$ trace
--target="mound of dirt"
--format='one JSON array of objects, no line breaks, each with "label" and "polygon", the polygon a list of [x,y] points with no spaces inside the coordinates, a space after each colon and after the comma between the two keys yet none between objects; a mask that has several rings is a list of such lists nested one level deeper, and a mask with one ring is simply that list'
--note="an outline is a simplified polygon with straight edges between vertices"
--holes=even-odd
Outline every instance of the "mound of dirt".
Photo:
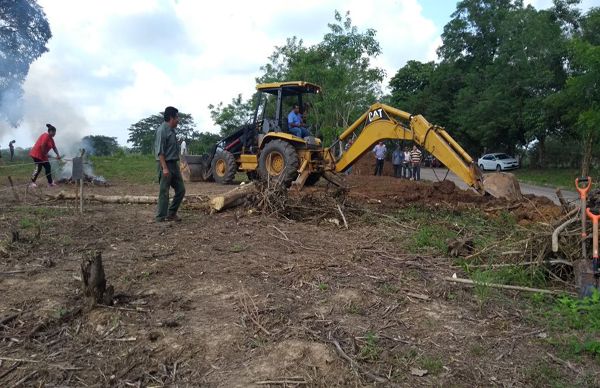
[{"label": "mound of dirt", "polygon": [[[361,157],[352,167],[351,175],[360,175],[365,176],[374,174],[376,161],[372,153],[369,152]],[[384,166],[382,174],[384,176],[393,176],[394,169],[393,165],[389,159],[384,162]]]},{"label": "mound of dirt", "polygon": [[483,196],[471,190],[463,190],[459,188],[451,181],[432,182],[424,181],[409,181],[387,176],[352,175],[347,177],[347,182],[349,186],[348,198],[358,203],[376,204],[386,207],[402,207],[416,205],[440,207],[455,209],[478,208],[493,216],[508,212],[521,224],[527,224],[533,222],[542,222],[549,223],[563,216],[562,209],[547,198],[533,195],[524,195],[521,201],[511,201],[495,198],[488,195]]},{"label": "mound of dirt", "polygon": [[452,181],[445,181],[432,183],[424,181],[409,181],[387,176],[378,177],[374,176],[358,175],[350,175],[347,180],[350,189],[349,196],[360,200],[366,200],[369,202],[394,203],[400,205],[407,205],[417,203],[432,203],[436,201],[441,201],[453,203],[486,203],[496,200],[491,197],[482,196],[475,192],[459,189]]}]

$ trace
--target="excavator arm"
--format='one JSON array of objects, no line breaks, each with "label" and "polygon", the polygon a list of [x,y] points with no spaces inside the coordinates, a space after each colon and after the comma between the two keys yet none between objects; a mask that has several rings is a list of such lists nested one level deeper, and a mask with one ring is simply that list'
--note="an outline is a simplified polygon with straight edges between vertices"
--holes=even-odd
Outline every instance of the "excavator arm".
[{"label": "excavator arm", "polygon": [[[386,105],[378,103],[373,105],[362,116],[340,135],[338,139],[326,152],[326,158],[333,162],[334,170],[338,172],[342,172],[349,168],[366,153],[371,151],[374,145],[381,140],[411,140],[429,152],[467,184],[480,193],[484,193],[483,179],[481,172],[472,159],[456,141],[441,127],[430,124],[422,115],[414,115]],[[353,140],[352,144],[345,148],[351,138]]]}]

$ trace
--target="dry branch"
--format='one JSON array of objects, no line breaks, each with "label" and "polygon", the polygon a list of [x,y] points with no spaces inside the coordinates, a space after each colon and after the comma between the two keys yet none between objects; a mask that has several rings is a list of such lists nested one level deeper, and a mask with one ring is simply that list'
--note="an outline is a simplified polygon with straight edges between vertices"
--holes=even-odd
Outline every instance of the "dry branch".
[{"label": "dry branch", "polygon": [[565,291],[559,291],[561,292],[550,290],[540,289],[527,287],[508,285],[499,284],[483,282],[478,282],[468,279],[456,278],[448,277],[444,277],[443,280],[451,282],[466,284],[474,286],[482,286],[494,288],[507,289],[519,291],[534,292],[538,293],[553,294],[558,294],[565,293]]}]

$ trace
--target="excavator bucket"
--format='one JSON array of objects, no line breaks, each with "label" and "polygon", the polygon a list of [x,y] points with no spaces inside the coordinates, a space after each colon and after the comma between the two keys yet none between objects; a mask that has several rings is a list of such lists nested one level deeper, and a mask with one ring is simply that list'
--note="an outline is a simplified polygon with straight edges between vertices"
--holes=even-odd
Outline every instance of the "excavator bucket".
[{"label": "excavator bucket", "polygon": [[189,182],[208,181],[211,177],[210,160],[210,156],[205,154],[206,155],[184,155],[180,162],[180,169],[184,181]]},{"label": "excavator bucket", "polygon": [[483,186],[485,192],[497,198],[502,198],[511,201],[519,201],[523,199],[519,183],[514,175],[515,174],[500,172],[485,174],[483,176]]}]

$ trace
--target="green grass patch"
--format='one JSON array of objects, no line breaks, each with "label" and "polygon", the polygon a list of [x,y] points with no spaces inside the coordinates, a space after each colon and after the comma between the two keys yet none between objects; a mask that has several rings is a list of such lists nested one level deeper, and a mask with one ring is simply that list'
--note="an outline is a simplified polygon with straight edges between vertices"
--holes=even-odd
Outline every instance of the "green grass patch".
[{"label": "green grass patch", "polygon": [[556,313],[556,318],[560,327],[567,327],[573,329],[581,329],[587,332],[591,331],[596,332],[600,332],[600,293],[596,289],[591,296],[581,299],[574,298],[570,296],[562,296],[557,299],[553,312]]},{"label": "green grass patch", "polygon": [[93,165],[95,175],[102,176],[109,181],[114,180],[137,184],[149,184],[157,182],[158,178],[158,172],[157,163],[152,155],[126,154],[104,157],[91,157],[90,159]]},{"label": "green grass patch", "polygon": [[544,271],[534,266],[514,266],[491,269],[480,269],[482,268],[471,269],[468,262],[464,261],[463,264],[465,271],[470,274],[472,279],[479,282],[503,284],[539,288],[547,287],[547,280]]},{"label": "green grass patch", "polygon": [[25,217],[20,220],[19,223],[20,228],[25,229],[33,228],[39,225],[39,223],[37,219],[33,219]]},{"label": "green grass patch", "polygon": [[446,226],[434,224],[432,225],[422,225],[413,236],[413,240],[410,245],[410,250],[414,252],[432,251],[436,253],[445,253],[447,250],[447,240],[456,237],[457,233],[452,230],[447,229]]},{"label": "green grass patch", "polygon": [[555,347],[559,356],[568,359],[577,359],[582,356],[589,356],[600,360],[600,342],[599,338],[600,328],[600,292],[596,291],[591,296],[580,299],[567,295],[554,298],[542,295],[531,296],[532,319],[538,323],[544,324],[547,328],[550,335],[547,342]]},{"label": "green grass patch", "polygon": [[420,367],[428,371],[428,373],[434,376],[440,374],[443,370],[443,364],[440,358],[436,356],[429,356],[425,355],[421,357],[418,363]]},{"label": "green grass patch", "polygon": [[323,292],[328,290],[329,288],[328,284],[321,282],[318,285],[318,289]]},{"label": "green grass patch", "polygon": [[532,363],[525,371],[525,374],[529,381],[527,382],[534,387],[566,387],[570,386],[565,380],[563,375],[557,367],[542,359],[541,361]]},{"label": "green grass patch", "polygon": [[[557,187],[574,191],[575,189],[575,178],[579,177],[582,171],[575,169],[521,169],[513,171],[519,181],[542,186]],[[597,177],[600,171],[592,170],[590,174],[593,178]]]},{"label": "green grass patch", "polygon": [[381,350],[377,345],[378,339],[375,333],[371,332],[366,332],[364,339],[364,343],[361,347],[358,356],[359,359],[372,361],[376,361],[379,357]]},{"label": "green grass patch", "polygon": [[[475,251],[482,249],[492,243],[506,238],[510,233],[518,237],[514,227],[516,222],[511,213],[503,213],[496,217],[492,218],[477,210],[470,211],[446,209],[432,209],[420,206],[410,206],[391,213],[392,217],[400,222],[419,225],[417,229],[412,235],[407,247],[410,252],[417,253],[429,252],[427,253],[447,254],[448,240],[459,236],[463,237],[466,235],[472,238]],[[497,254],[492,250],[486,254],[486,259],[492,259]]]}]

